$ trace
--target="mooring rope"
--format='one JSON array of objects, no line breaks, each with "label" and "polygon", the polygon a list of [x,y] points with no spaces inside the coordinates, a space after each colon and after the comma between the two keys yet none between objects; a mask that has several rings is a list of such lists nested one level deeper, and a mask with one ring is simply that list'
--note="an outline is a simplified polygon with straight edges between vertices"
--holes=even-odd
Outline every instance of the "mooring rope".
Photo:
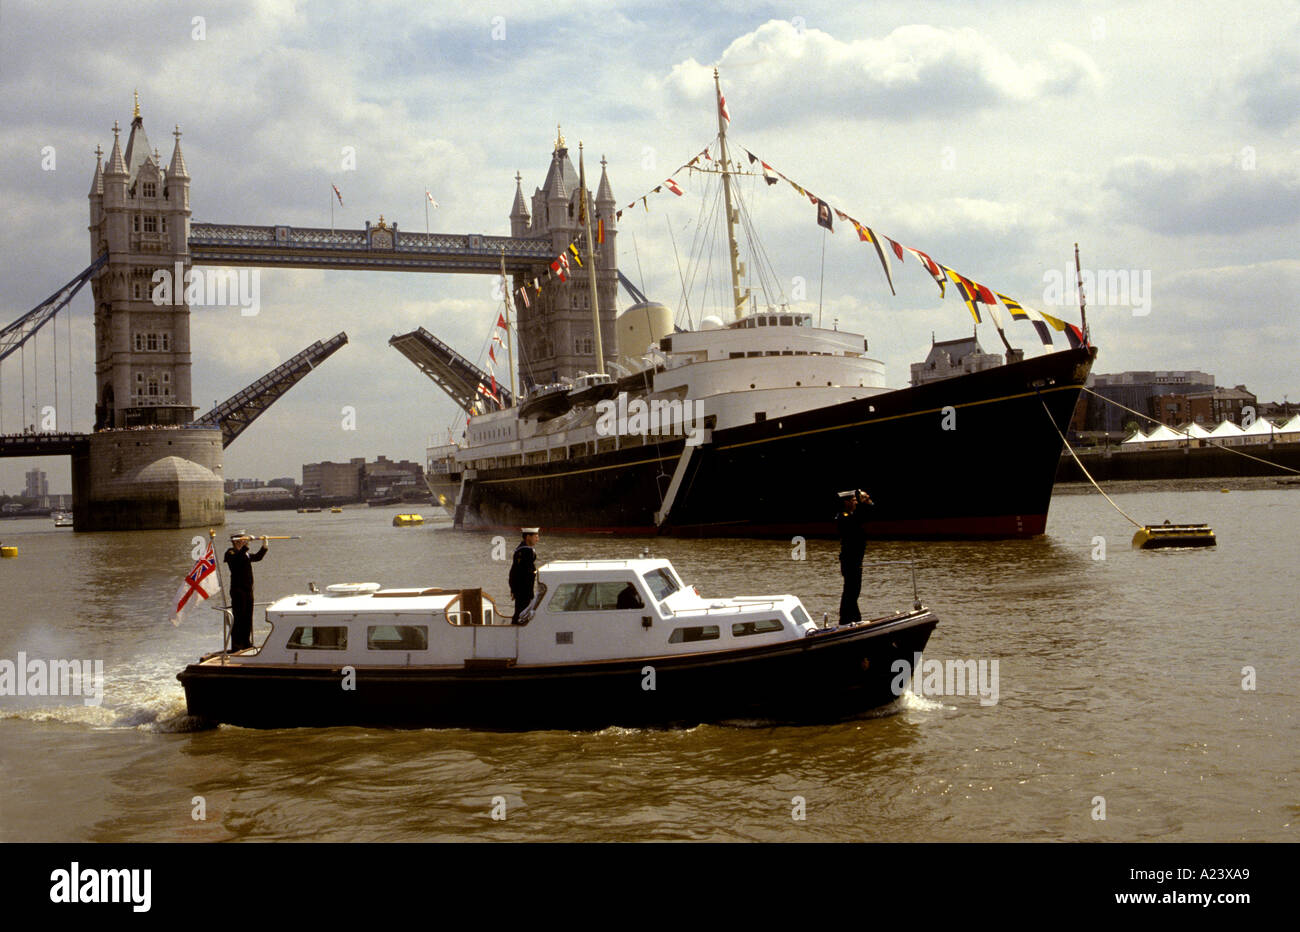
[{"label": "mooring rope", "polygon": [[[1171,430],[1190,439],[1196,439],[1209,442],[1211,446],[1293,473],[1300,475],[1300,470],[1267,460],[1205,438],[1196,438],[1185,431],[1170,427]],[[1123,410],[1157,424],[1164,424],[1157,419],[1137,411],[1082,386],[1082,390]]]},{"label": "mooring rope", "polygon": [[1056,423],[1040,394],[1040,401],[1048,418],[1064,445],[1088,480],[1113,508],[1137,528],[1141,529],[1145,526],[1135,520],[1116,504],[1104,491],[1084,466]]}]

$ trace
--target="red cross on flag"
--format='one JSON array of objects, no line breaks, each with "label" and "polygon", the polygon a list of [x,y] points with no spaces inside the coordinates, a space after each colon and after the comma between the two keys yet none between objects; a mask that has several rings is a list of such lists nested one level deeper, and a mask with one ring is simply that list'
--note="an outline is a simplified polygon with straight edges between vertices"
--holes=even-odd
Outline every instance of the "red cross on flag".
[{"label": "red cross on flag", "polygon": [[195,601],[206,600],[220,588],[216,570],[216,559],[210,541],[206,550],[182,583],[177,594],[175,611],[171,619],[174,626],[179,626],[186,608]]}]

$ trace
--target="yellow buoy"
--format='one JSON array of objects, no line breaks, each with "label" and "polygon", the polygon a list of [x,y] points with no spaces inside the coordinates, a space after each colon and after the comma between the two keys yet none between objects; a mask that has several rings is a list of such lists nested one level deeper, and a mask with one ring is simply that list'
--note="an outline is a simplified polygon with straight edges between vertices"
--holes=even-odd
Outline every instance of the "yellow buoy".
[{"label": "yellow buoy", "polygon": [[0,546],[0,558],[16,558],[18,555],[18,548],[15,546]]},{"label": "yellow buoy", "polygon": [[422,524],[424,519],[422,515],[406,513],[408,514],[399,514],[394,517],[393,522],[393,526],[408,526]]},{"label": "yellow buoy", "polygon": [[1182,525],[1164,524],[1142,527],[1135,533],[1132,543],[1135,548],[1148,549],[1216,546],[1217,541],[1213,530],[1207,524],[1186,524]]}]

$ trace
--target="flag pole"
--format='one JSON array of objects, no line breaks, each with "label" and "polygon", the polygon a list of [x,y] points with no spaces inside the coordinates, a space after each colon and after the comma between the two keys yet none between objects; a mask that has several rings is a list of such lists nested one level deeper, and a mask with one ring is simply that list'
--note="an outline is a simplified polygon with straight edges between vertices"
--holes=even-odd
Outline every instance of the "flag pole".
[{"label": "flag pole", "polygon": [[425,213],[426,217],[426,234],[430,233],[429,226],[429,208],[428,193],[426,190],[426,198],[424,204]]},{"label": "flag pole", "polygon": [[215,538],[215,529],[209,528],[209,546],[213,547],[214,559],[214,566],[218,579],[219,587],[222,593],[223,634],[221,663],[225,666],[227,654],[229,616],[228,607],[228,593],[220,570],[221,558],[217,557],[214,546]]},{"label": "flag pole", "polygon": [[1080,308],[1081,318],[1081,330],[1084,344],[1088,345],[1088,329],[1086,319],[1086,303],[1080,264],[1079,249],[1077,241],[1074,246],[1076,265],[1076,277]]},{"label": "flag pole", "polygon": [[334,232],[333,189],[333,185],[331,185],[331,189],[328,193],[330,208],[330,225],[331,233]]},{"label": "flag pole", "polygon": [[593,316],[595,361],[597,374],[605,374],[600,313],[594,256],[594,244],[591,223],[591,211],[588,204],[582,141],[580,139],[580,173],[579,190],[580,208],[587,244],[588,261],[587,276],[590,287]]},{"label": "flag pole", "polygon": [[512,303],[512,295],[506,275],[505,258],[505,250],[502,246],[501,255],[501,269],[503,289],[505,293],[504,302],[505,309],[506,333],[505,339],[508,356],[508,363],[511,391],[511,403],[513,407],[518,404],[515,363],[513,357],[513,343],[511,342],[510,311]]}]

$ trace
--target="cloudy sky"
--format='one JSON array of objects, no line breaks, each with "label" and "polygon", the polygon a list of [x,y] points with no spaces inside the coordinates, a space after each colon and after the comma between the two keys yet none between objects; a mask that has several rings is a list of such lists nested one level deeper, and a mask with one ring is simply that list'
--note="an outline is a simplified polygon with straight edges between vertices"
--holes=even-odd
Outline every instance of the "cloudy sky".
[{"label": "cloudy sky", "polygon": [[[167,162],[180,123],[196,221],[328,226],[330,183],[344,192],[334,224],[356,229],[381,215],[407,229],[424,230],[426,187],[438,198],[434,230],[506,234],[517,170],[530,196],[548,165],[558,122],[571,146],[605,158],[620,205],[646,192],[715,137],[710,68],[719,65],[732,119],[730,137],[843,211],[1004,294],[1077,322],[1073,292],[1051,307],[1079,242],[1085,269],[1123,275],[1129,294],[1091,295],[1088,318],[1101,353],[1096,370],[1205,369],[1224,385],[1244,383],[1264,401],[1300,397],[1293,307],[1300,283],[1300,8],[1291,0],[1223,4],[1185,0],[1042,2],[725,3],[707,7],[586,2],[373,3],[340,13],[333,4],[282,2],[79,4],[0,1],[0,189],[7,221],[0,229],[0,319],[11,322],[88,264],[87,199],[96,146],[111,147],[113,121],[128,125],[137,87],[148,136]],[[248,318],[232,308],[195,309],[192,318],[194,404],[205,410],[315,340],[346,330],[351,343],[281,400],[226,451],[225,476],[300,477],[302,462],[375,455],[420,460],[431,437],[441,441],[458,415],[440,391],[386,343],[390,336],[423,325],[472,358],[482,358],[497,309],[487,277],[262,270],[260,314]],[[931,341],[968,333],[972,320],[951,291],[946,301],[912,258],[894,270],[898,296],[890,295],[875,257],[842,225],[824,241],[812,207],[788,188],[747,180],[745,191],[782,299],[866,334],[898,387]],[[683,308],[674,247],[686,254],[698,232],[702,179],[677,175],[688,197],[661,195],[620,223],[619,264],[653,298]],[[72,303],[72,383],[63,321],[58,336],[60,426],[90,427],[94,361],[88,287]],[[27,406],[52,403],[52,338],[44,332],[27,358]],[[11,431],[24,419],[17,355],[2,365],[3,429]],[[19,492],[29,461],[0,460],[0,489]],[[66,459],[41,459],[55,492],[70,488]],[[1011,342],[1041,352],[1029,324],[1010,323]],[[695,320],[712,293],[688,295]],[[986,349],[1001,344],[988,324],[979,329]],[[356,408],[356,430],[344,430],[343,407]],[[355,170],[342,167],[345,147],[355,149]]]}]

